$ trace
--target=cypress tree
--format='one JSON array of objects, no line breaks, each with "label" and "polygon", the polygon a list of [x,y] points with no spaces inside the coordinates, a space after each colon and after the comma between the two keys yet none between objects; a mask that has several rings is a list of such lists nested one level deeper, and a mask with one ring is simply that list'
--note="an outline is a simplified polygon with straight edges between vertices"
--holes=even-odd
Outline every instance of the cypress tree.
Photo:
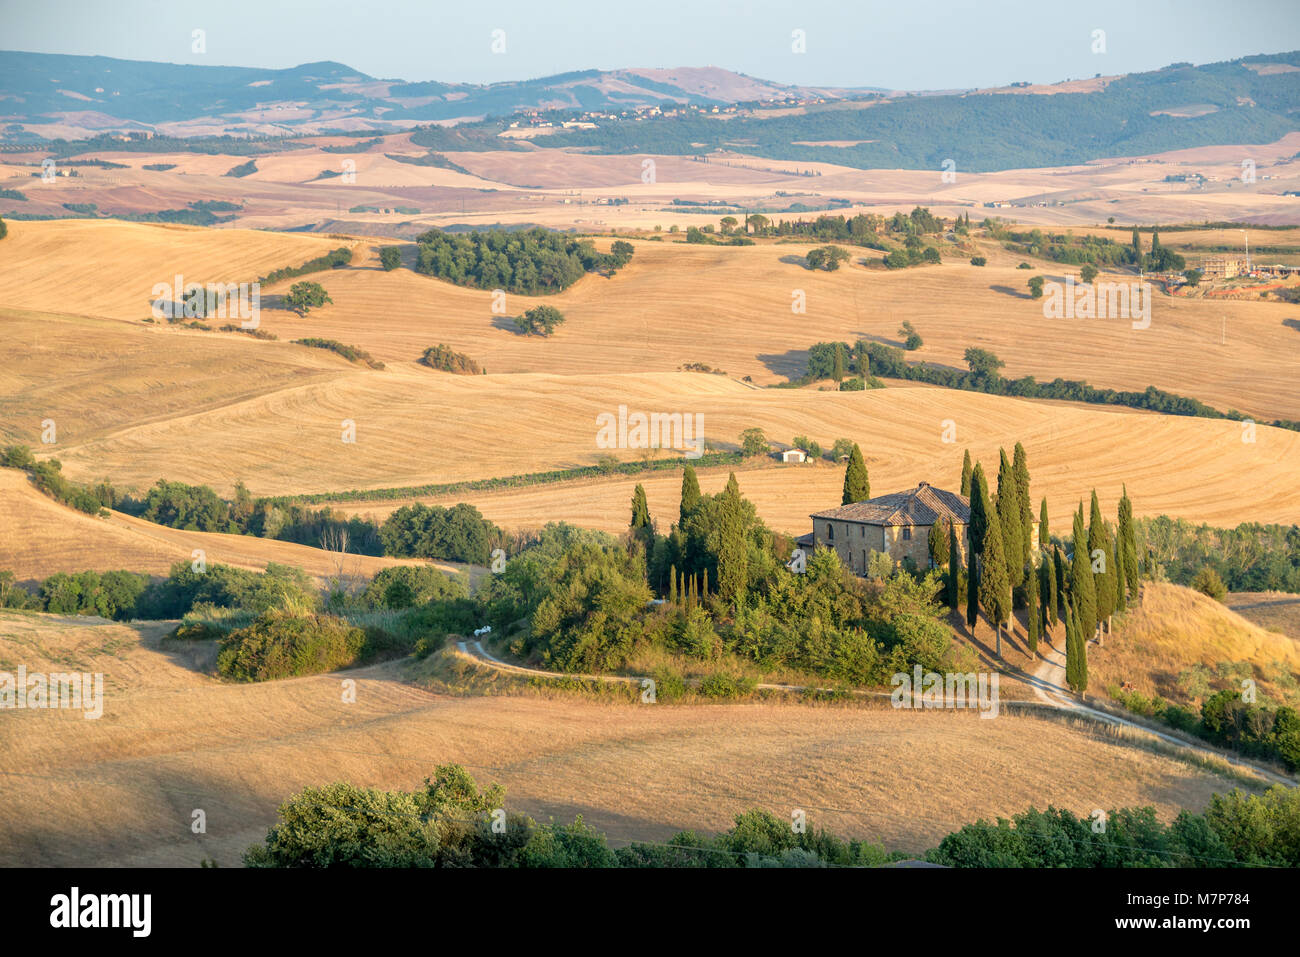
[{"label": "cypress tree", "polygon": [[1000,449],[1000,461],[996,509],[1003,539],[1005,566],[1010,587],[1014,590],[1024,582],[1024,565],[1021,559],[1023,551],[1021,540],[1022,536],[1022,523],[1018,488],[1013,468],[1004,451]]},{"label": "cypress tree", "polygon": [[948,584],[947,595],[949,607],[954,611],[958,610],[960,594],[960,573],[962,565],[960,551],[954,524],[949,520],[948,525],[949,541],[948,546],[949,555],[948,562]]},{"label": "cypress tree", "polygon": [[1040,504],[1039,529],[1038,540],[1040,549],[1046,549],[1050,543],[1050,539],[1047,504],[1046,499],[1047,498],[1043,497]]},{"label": "cypress tree", "polygon": [[1135,527],[1133,517],[1132,503],[1128,496],[1125,485],[1119,505],[1118,517],[1119,521],[1120,548],[1123,552],[1125,573],[1129,593],[1136,597],[1139,585],[1139,571]]},{"label": "cypress tree", "polygon": [[1055,626],[1058,620],[1057,611],[1058,604],[1057,581],[1053,556],[1043,551],[1039,567],[1040,587],[1040,598],[1044,613],[1045,627],[1049,628]]},{"label": "cypress tree", "polygon": [[972,472],[970,487],[970,521],[968,527],[969,552],[974,555],[982,554],[988,525],[989,515],[993,510],[989,495],[988,487],[981,464],[977,463]]},{"label": "cypress tree", "polygon": [[1041,612],[1039,606],[1039,575],[1036,568],[1032,573],[1028,575],[1026,584],[1027,600],[1028,645],[1031,655],[1037,655],[1041,624],[1040,620]]},{"label": "cypress tree", "polygon": [[1105,623],[1109,628],[1109,621],[1114,612],[1116,603],[1115,590],[1116,571],[1114,557],[1111,544],[1112,540],[1101,513],[1095,489],[1091,497],[1088,543],[1088,551],[1091,559],[1097,550],[1102,552],[1100,573],[1094,574],[1096,596],[1097,620]]},{"label": "cypress tree", "polygon": [[1140,266],[1142,263],[1142,251],[1139,231],[1135,224],[1132,230],[1131,245],[1132,254],[1134,263]]},{"label": "cypress tree", "polygon": [[930,526],[927,542],[930,558],[934,568],[941,568],[948,563],[949,556],[948,551],[949,535],[945,520],[939,520]]},{"label": "cypress tree", "polygon": [[1080,675],[1079,662],[1080,658],[1079,627],[1072,601],[1067,601],[1065,608],[1066,642],[1066,682],[1071,691],[1080,694]]},{"label": "cypress tree", "polygon": [[684,529],[688,518],[700,504],[701,498],[700,488],[696,472],[692,465],[688,464],[684,466],[679,515],[679,527]]},{"label": "cypress tree", "polygon": [[1054,621],[1063,621],[1065,605],[1067,601],[1068,589],[1067,575],[1065,567],[1066,561],[1063,551],[1058,547],[1053,547],[1053,563],[1056,603],[1054,610]]},{"label": "cypress tree", "polygon": [[651,525],[651,520],[644,488],[639,482],[635,487],[632,502],[632,513],[630,527],[634,534]]},{"label": "cypress tree", "polygon": [[[737,480],[733,471],[729,478],[721,504],[718,553],[717,558],[719,595],[727,602],[734,603],[741,600],[748,583],[748,544],[746,540],[743,504]],[[708,588],[706,567],[703,591],[707,595]]]},{"label": "cypress tree", "polygon": [[1126,607],[1126,598],[1127,586],[1126,569],[1123,549],[1117,535],[1114,550],[1116,564],[1115,587],[1115,612],[1123,612]]},{"label": "cypress tree", "polygon": [[678,589],[677,570],[675,565],[670,565],[669,588],[669,594],[668,598],[669,602],[672,606],[676,607],[678,603]]},{"label": "cypress tree", "polygon": [[1075,609],[1076,623],[1085,641],[1092,637],[1097,627],[1097,611],[1095,586],[1083,520],[1083,507],[1081,502],[1074,518],[1073,541],[1070,580],[1070,600]]},{"label": "cypress tree", "polygon": [[979,558],[968,542],[966,621],[973,637],[975,633],[978,619],[978,598]]},{"label": "cypress tree", "polygon": [[995,510],[989,517],[988,533],[985,537],[984,550],[981,556],[981,570],[979,586],[979,601],[989,619],[995,626],[997,638],[997,655],[1001,657],[1001,627],[1011,617],[1011,589],[998,514]]},{"label": "cypress tree", "polygon": [[1027,454],[1022,444],[1018,441],[1014,447],[1013,470],[1016,483],[1020,513],[1022,550],[1021,559],[1022,568],[1028,566],[1034,549],[1033,526],[1033,514],[1030,493],[1030,477],[1027,462]]},{"label": "cypress tree", "polygon": [[842,505],[866,500],[870,498],[869,476],[859,446],[855,442],[846,469],[842,494]]},{"label": "cypress tree", "polygon": [[847,371],[848,360],[844,344],[840,342],[836,342],[833,349],[832,368],[832,377],[837,383],[844,379]]},{"label": "cypress tree", "polygon": [[969,497],[971,493],[972,464],[969,449],[966,449],[964,455],[960,491],[961,495]]}]

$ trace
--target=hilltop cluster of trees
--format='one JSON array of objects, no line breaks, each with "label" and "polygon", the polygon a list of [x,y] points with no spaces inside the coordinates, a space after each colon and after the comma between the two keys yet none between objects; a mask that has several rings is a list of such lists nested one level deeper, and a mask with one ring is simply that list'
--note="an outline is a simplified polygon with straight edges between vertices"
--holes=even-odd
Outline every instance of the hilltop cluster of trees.
[{"label": "hilltop cluster of trees", "polygon": [[632,244],[616,240],[608,254],[598,252],[590,240],[578,240],[541,227],[520,231],[493,230],[454,235],[434,228],[416,238],[419,248],[416,270],[457,284],[531,295],[554,293],[565,289],[588,272],[596,271],[610,275],[629,262],[633,254]]},{"label": "hilltop cluster of trees", "polygon": [[[806,568],[798,572],[788,569],[794,543],[766,528],[732,475],[722,493],[702,495],[693,467],[684,468],[680,506],[666,535],[660,533],[647,505],[644,490],[636,486],[627,541],[556,527],[511,559],[503,574],[493,576],[480,593],[488,620],[511,640],[513,653],[567,672],[622,668],[642,653],[654,650],[710,662],[721,671],[747,663],[762,670],[795,669],[851,684],[885,683],[889,675],[919,663],[928,669],[960,669],[964,654],[941,619],[938,575],[897,570],[875,582],[864,582],[844,567],[835,553],[822,549],[806,559]],[[731,684],[726,693],[743,693],[743,685]],[[669,687],[681,677],[659,675]]]},{"label": "hilltop cluster of trees", "polygon": [[1184,258],[1161,244],[1158,230],[1154,230],[1149,251],[1144,252],[1139,229],[1133,226],[1131,242],[1126,245],[1109,238],[1089,234],[1077,237],[1070,233],[1046,233],[1040,228],[1024,231],[1012,231],[999,221],[987,218],[983,224],[993,238],[1001,240],[1007,249],[1040,257],[1065,264],[1100,266],[1138,266],[1147,271],[1158,272],[1183,271],[1187,265]]},{"label": "hilltop cluster of trees", "polygon": [[348,247],[340,247],[330,252],[314,258],[296,267],[284,267],[273,271],[259,280],[261,283],[270,284],[283,280],[329,269],[343,268],[351,263],[353,256],[352,250]]}]

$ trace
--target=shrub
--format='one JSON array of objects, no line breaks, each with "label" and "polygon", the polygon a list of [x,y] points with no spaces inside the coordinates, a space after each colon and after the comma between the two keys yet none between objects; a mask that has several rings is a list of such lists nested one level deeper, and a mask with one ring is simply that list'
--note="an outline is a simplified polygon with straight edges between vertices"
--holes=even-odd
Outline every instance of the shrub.
[{"label": "shrub", "polygon": [[351,362],[366,365],[371,368],[383,370],[386,365],[381,361],[374,358],[367,352],[357,347],[344,344],[335,340],[309,337],[300,339],[292,340],[294,344],[300,344],[308,347],[325,349],[334,352]]},{"label": "shrub", "polygon": [[975,256],[970,259],[970,263],[972,266],[983,267],[987,265],[987,261],[986,257],[980,256]]},{"label": "shrub", "polygon": [[401,650],[400,644],[391,634],[375,628],[363,629],[336,617],[324,615],[303,616],[274,611],[265,613],[248,626],[232,631],[222,639],[217,659],[217,672],[228,678],[240,681],[261,681],[328,672],[351,666],[382,653]]},{"label": "shrub", "polygon": [[476,362],[466,355],[454,351],[445,344],[427,348],[419,361],[432,369],[463,375],[475,375],[480,374],[484,371]]},{"label": "shrub", "polygon": [[293,284],[284,300],[285,306],[303,316],[313,308],[317,308],[333,301],[323,287],[318,283],[311,281],[301,281]]},{"label": "shrub", "polygon": [[1227,594],[1227,588],[1216,570],[1212,567],[1207,565],[1202,568],[1191,582],[1191,587],[1195,590],[1212,598],[1219,602],[1223,602]]},{"label": "shrub", "polygon": [[713,673],[703,678],[698,688],[699,694],[705,697],[719,699],[732,699],[744,697],[753,693],[756,688],[757,683],[756,679],[746,676],[736,676],[720,673]]},{"label": "shrub", "polygon": [[440,570],[431,566],[396,566],[383,569],[375,575],[362,596],[364,603],[372,608],[402,609],[435,601],[467,597],[468,593],[462,582],[447,575]]},{"label": "shrub", "polygon": [[380,260],[382,268],[386,271],[391,271],[397,268],[400,264],[401,256],[399,247],[393,246],[387,246],[380,249]]}]

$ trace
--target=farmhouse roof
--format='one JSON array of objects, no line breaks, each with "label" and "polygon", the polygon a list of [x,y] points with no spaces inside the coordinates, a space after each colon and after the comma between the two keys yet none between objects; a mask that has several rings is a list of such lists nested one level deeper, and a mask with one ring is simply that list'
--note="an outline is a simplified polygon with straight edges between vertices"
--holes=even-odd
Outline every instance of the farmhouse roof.
[{"label": "farmhouse roof", "polygon": [[932,525],[944,518],[959,524],[969,524],[970,510],[968,498],[959,494],[935,488],[922,481],[915,489],[885,495],[812,514],[813,519],[830,519],[876,525],[902,526],[911,525]]}]

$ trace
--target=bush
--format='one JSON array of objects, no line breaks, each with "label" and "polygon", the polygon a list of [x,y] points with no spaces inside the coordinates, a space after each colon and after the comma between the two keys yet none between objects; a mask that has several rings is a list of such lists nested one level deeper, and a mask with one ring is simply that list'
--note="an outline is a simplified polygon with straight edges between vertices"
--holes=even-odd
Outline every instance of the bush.
[{"label": "bush", "polygon": [[365,365],[371,368],[383,370],[386,365],[381,361],[374,359],[369,353],[354,346],[350,346],[335,340],[309,337],[300,339],[292,340],[294,344],[299,344],[309,347],[325,349],[334,352],[351,362]]},{"label": "bush", "polygon": [[391,271],[397,268],[400,264],[401,256],[399,247],[393,246],[387,246],[380,249],[380,260],[382,268],[386,271]]},{"label": "bush", "polygon": [[1226,597],[1228,590],[1218,573],[1213,567],[1207,565],[1200,570],[1192,581],[1190,587],[1222,603]]},{"label": "bush", "polygon": [[367,606],[373,608],[403,609],[436,601],[467,597],[468,593],[463,583],[430,566],[397,566],[383,569],[375,575],[363,594],[362,599]]},{"label": "bush", "polygon": [[732,699],[745,697],[753,693],[756,688],[757,682],[755,678],[744,676],[736,676],[720,673],[713,673],[703,678],[698,688],[699,694],[707,698],[724,699]]},{"label": "bush", "polygon": [[283,612],[266,612],[250,625],[232,631],[222,639],[217,659],[217,670],[222,676],[239,681],[262,681],[334,671],[354,665],[380,654],[404,650],[394,636],[377,628],[363,629],[336,617],[324,615],[299,616]]},{"label": "bush", "polygon": [[980,256],[975,256],[970,259],[970,263],[972,266],[983,267],[987,265],[987,261],[986,257]]},{"label": "bush", "polygon": [[454,351],[444,343],[426,349],[419,362],[431,368],[441,371],[464,375],[475,375],[480,374],[484,371],[476,362],[466,355]]}]

